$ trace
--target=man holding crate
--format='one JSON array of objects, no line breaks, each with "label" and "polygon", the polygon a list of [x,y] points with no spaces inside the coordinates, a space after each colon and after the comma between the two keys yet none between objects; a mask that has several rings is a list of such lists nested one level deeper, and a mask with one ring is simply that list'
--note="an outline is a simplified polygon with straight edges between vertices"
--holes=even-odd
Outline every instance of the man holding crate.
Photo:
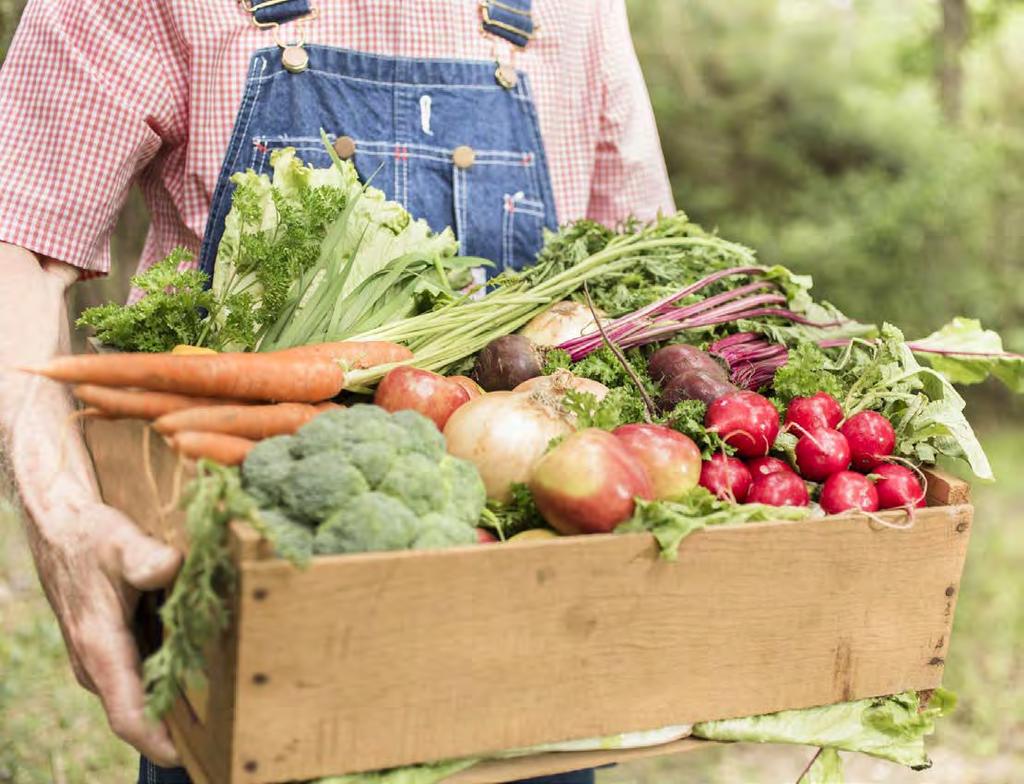
[{"label": "man holding crate", "polygon": [[[68,425],[72,404],[57,384],[8,371],[69,350],[65,295],[73,282],[109,272],[109,236],[131,184],[140,185],[153,219],[140,264],[144,269],[180,245],[197,251],[197,263],[210,273],[231,197],[230,175],[248,169],[264,171],[275,148],[292,147],[311,165],[328,165],[318,137],[323,128],[340,156],[352,160],[362,176],[435,228],[454,227],[463,253],[493,259],[498,269],[528,264],[541,246],[543,229],[584,217],[608,223],[674,209],[649,100],[630,39],[624,0],[319,0],[268,0],[253,3],[216,0],[30,0],[0,78],[0,362],[0,402],[6,450],[28,514],[30,540],[43,586],[59,620],[77,679],[101,697],[113,730],[156,763],[172,766],[178,759],[165,727],[145,720],[138,658],[129,623],[139,592],[169,585],[181,562],[177,551],[142,534],[129,519],[102,503],[82,439]],[[143,761],[140,782],[188,782],[186,773]],[[591,772],[544,781],[592,782]]]}]

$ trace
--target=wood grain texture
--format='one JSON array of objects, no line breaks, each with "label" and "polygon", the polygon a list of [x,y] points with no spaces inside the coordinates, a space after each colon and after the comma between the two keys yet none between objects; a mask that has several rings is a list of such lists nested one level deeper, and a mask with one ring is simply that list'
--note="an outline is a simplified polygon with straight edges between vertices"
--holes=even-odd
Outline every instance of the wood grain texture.
[{"label": "wood grain texture", "polygon": [[[192,705],[193,692],[183,695],[176,703],[167,719],[176,746],[195,784],[229,784],[231,780],[231,758],[234,740],[236,695],[238,686],[236,669],[238,639],[233,625],[222,637],[209,646],[206,655],[207,664],[206,681],[202,689],[202,707]],[[230,607],[233,617],[237,617],[238,604],[236,596]]]},{"label": "wood grain texture", "polygon": [[620,763],[624,763],[657,756],[665,756],[707,749],[720,744],[712,742],[688,738],[669,743],[641,749],[548,753],[482,763],[445,779],[444,784],[494,784]]},{"label": "wood grain texture", "polygon": [[923,470],[927,481],[927,501],[929,505],[937,506],[944,505],[956,506],[970,503],[971,497],[970,484],[948,473],[933,468]]},{"label": "wood grain texture", "polygon": [[[184,527],[184,515],[176,503],[182,489],[195,474],[193,461],[184,461],[169,448],[161,436],[151,431],[146,435],[148,423],[138,420],[87,419],[84,423],[85,440],[91,454],[104,501],[125,513],[150,535],[164,540],[183,550],[187,548]],[[150,473],[145,470],[148,447]]]},{"label": "wood grain texture", "polygon": [[859,517],[711,529],[686,539],[677,564],[662,561],[647,535],[587,537],[426,553],[386,553],[316,559],[305,572],[276,561],[243,563],[233,782],[271,782],[480,754],[541,743],[823,704],[939,685],[970,527],[971,507],[923,509],[910,530],[888,530]]}]

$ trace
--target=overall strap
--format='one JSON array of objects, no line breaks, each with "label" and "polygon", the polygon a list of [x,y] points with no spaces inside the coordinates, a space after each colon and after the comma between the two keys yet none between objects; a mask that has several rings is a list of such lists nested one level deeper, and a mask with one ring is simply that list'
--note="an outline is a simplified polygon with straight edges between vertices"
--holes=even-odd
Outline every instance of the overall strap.
[{"label": "overall strap", "polygon": [[310,0],[241,0],[241,4],[246,11],[251,14],[255,22],[259,25],[285,24],[299,18],[309,16],[313,11],[310,4]]},{"label": "overall strap", "polygon": [[480,0],[483,30],[491,34],[496,35],[521,48],[525,48],[532,38],[536,29],[532,13],[532,0]]}]

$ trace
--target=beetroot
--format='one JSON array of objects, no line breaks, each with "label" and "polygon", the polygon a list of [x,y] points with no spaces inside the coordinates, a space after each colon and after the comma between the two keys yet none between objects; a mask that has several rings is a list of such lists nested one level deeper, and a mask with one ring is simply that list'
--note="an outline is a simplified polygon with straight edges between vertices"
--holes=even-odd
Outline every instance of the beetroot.
[{"label": "beetroot", "polygon": [[790,470],[773,472],[756,478],[753,483],[747,496],[747,503],[756,503],[774,506],[795,506],[799,507],[808,506],[809,498],[805,483],[802,479]]},{"label": "beetroot", "polygon": [[846,438],[850,447],[853,467],[857,470],[867,472],[877,467],[893,452],[896,436],[893,426],[883,415],[873,411],[864,411],[851,417],[841,426],[840,431]]},{"label": "beetroot", "polygon": [[818,482],[823,481],[833,474],[848,469],[851,459],[851,450],[846,438],[838,431],[828,428],[815,428],[807,433],[798,440],[795,450],[797,465],[802,476],[810,480]]},{"label": "beetroot", "polygon": [[716,452],[709,460],[703,462],[699,483],[720,499],[742,503],[746,500],[752,479],[749,469],[739,459]]},{"label": "beetroot", "polygon": [[823,487],[820,498],[820,503],[825,512],[830,515],[852,510],[871,512],[879,510],[879,495],[874,485],[867,477],[853,471],[842,471],[829,477]]},{"label": "beetroot", "polygon": [[781,471],[794,472],[788,463],[778,458],[770,456],[766,456],[747,461],[746,464],[754,479]]},{"label": "beetroot", "polygon": [[920,508],[926,505],[924,490],[918,477],[912,470],[901,465],[885,463],[872,470],[872,474],[879,476],[875,484],[879,500],[879,509],[914,508]]},{"label": "beetroot", "polygon": [[751,458],[765,456],[777,437],[779,430],[779,414],[771,402],[759,394],[748,391],[737,391],[722,396],[709,405],[705,418],[705,426],[709,431],[716,432],[743,457]]},{"label": "beetroot", "polygon": [[785,423],[795,429],[799,436],[818,428],[836,428],[842,420],[843,412],[839,403],[828,393],[821,391],[809,397],[797,397],[792,399],[786,411]]}]

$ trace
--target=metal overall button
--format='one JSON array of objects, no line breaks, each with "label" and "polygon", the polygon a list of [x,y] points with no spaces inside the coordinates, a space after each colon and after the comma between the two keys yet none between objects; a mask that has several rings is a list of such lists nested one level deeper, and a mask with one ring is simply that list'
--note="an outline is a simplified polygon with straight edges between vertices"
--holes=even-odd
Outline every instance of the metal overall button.
[{"label": "metal overall button", "polygon": [[335,151],[341,160],[348,160],[352,158],[356,151],[356,142],[351,136],[341,136],[336,139],[333,145]]},{"label": "metal overall button", "polygon": [[454,164],[457,168],[465,170],[470,168],[474,165],[476,154],[474,148],[463,145],[453,149],[452,158]]}]

